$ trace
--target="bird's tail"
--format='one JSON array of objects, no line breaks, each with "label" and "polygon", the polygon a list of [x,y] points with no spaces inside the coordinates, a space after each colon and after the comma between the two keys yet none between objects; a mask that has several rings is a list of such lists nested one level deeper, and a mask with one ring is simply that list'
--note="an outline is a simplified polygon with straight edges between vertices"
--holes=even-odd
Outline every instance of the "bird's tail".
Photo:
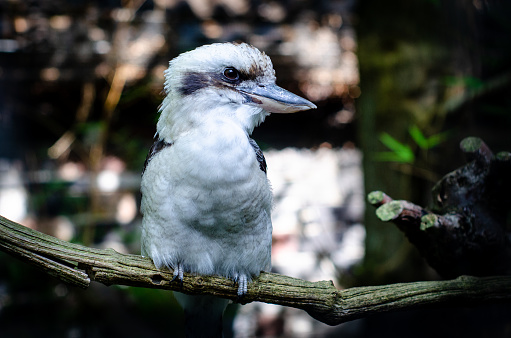
[{"label": "bird's tail", "polygon": [[174,292],[175,297],[184,310],[185,316],[185,327],[186,337],[191,338],[222,337],[222,319],[223,313],[228,303],[228,300],[212,296],[204,295],[197,296],[193,295],[186,295],[178,292]]}]

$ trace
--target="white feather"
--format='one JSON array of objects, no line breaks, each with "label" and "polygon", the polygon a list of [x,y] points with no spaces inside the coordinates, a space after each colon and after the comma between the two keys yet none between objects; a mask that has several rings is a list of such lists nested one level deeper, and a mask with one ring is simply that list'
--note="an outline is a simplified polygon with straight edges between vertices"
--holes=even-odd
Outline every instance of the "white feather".
[{"label": "white feather", "polygon": [[178,91],[188,72],[222,72],[224,68],[230,66],[248,70],[256,64],[265,69],[262,81],[275,81],[274,71],[268,57],[249,45],[213,44],[185,53],[171,61],[166,74],[165,88],[167,95],[161,107],[161,115],[156,128],[160,137],[173,145],[158,153],[149,163],[142,178],[142,211],[144,215],[142,239],[143,252],[152,258],[156,266],[176,269],[180,263],[184,271],[205,275],[214,274],[236,279],[242,277],[247,280],[270,268],[272,224],[270,216],[272,201],[271,189],[265,174],[260,168],[253,149],[248,140],[248,135],[269,114],[261,108],[243,103],[243,97],[232,90],[223,90],[215,87],[201,89],[200,94],[185,96]]},{"label": "white feather", "polygon": [[[275,86],[275,74],[270,59],[254,47],[244,44],[213,44],[182,54],[170,62],[169,68],[165,72],[165,91],[167,95],[162,104],[156,132],[160,139],[146,166],[141,182],[143,219],[142,242],[142,253],[152,258],[157,267],[174,269],[175,276],[181,279],[183,271],[204,275],[219,275],[234,279],[238,284],[238,296],[247,292],[247,283],[261,271],[270,269],[272,233],[271,217],[272,195],[270,185],[249,140],[249,135],[269,114],[268,109],[277,112],[288,112],[315,108],[314,104]],[[202,336],[221,335],[221,316],[227,301],[215,297],[178,295],[177,298],[188,316],[187,331],[189,335]],[[227,67],[233,67],[243,75],[243,82],[230,82],[228,77],[222,77]],[[203,325],[216,326],[213,330]]]}]

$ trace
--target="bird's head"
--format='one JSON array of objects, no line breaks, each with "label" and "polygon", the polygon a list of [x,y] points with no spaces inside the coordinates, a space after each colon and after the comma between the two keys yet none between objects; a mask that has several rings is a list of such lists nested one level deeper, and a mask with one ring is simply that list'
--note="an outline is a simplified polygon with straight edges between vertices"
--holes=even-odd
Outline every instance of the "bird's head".
[{"label": "bird's head", "polygon": [[272,63],[269,57],[258,49],[247,44],[221,43],[216,44],[206,45],[182,54],[170,61],[170,66],[165,72],[165,88],[166,96],[160,109],[161,114],[157,126],[159,136],[169,142],[174,141],[180,134],[209,119],[228,117],[241,126],[248,134],[271,113],[289,113],[316,108],[313,103],[275,85],[276,78]]}]

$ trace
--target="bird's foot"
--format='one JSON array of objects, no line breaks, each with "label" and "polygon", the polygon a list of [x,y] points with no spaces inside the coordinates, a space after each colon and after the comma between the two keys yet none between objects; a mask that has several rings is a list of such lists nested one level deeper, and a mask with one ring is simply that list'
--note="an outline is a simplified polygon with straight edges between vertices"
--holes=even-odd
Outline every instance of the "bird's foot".
[{"label": "bird's foot", "polygon": [[242,301],[248,290],[248,286],[249,278],[245,275],[241,274],[243,275],[236,275],[234,280],[238,285],[237,296],[237,300],[236,300],[238,303]]},{"label": "bird's foot", "polygon": [[182,265],[178,263],[173,272],[173,277],[171,281],[171,283],[177,280],[180,284],[182,288],[183,284],[183,269]]}]

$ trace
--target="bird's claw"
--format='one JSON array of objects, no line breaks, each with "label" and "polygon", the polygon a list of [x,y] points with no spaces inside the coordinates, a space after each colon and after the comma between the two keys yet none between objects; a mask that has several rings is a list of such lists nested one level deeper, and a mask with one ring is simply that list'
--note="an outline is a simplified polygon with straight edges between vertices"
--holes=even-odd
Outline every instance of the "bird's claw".
[{"label": "bird's claw", "polygon": [[171,283],[177,280],[182,288],[183,284],[183,268],[181,264],[177,264],[177,265],[173,272],[173,277],[171,281],[170,281]]},{"label": "bird's claw", "polygon": [[237,275],[235,278],[235,283],[239,284],[238,285],[237,296],[236,302],[241,302],[247,293],[248,291],[248,286],[249,278],[245,275]]}]

